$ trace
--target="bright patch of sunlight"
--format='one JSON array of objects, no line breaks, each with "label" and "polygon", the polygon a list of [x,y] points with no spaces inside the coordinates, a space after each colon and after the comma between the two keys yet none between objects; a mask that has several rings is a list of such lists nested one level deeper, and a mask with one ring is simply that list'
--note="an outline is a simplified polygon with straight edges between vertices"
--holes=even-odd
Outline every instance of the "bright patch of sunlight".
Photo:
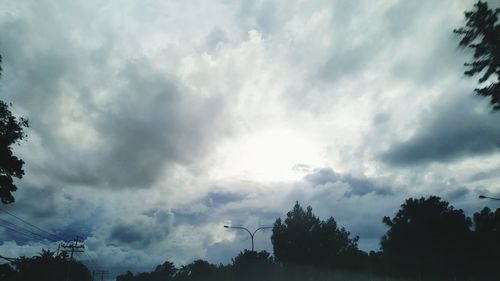
[{"label": "bright patch of sunlight", "polygon": [[300,164],[304,164],[312,166],[320,166],[320,153],[313,140],[307,138],[299,133],[289,130],[281,128],[259,132],[241,137],[229,143],[220,146],[217,154],[217,158],[214,169],[212,171],[211,176],[216,179],[226,179],[230,178],[243,179],[257,181],[293,181],[301,178],[304,174],[293,170],[293,166]]}]

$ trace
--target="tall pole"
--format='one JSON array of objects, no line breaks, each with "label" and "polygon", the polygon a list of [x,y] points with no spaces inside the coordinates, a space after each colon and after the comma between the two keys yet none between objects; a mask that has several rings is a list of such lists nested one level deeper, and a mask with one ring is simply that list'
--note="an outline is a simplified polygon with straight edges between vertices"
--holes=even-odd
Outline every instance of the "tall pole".
[{"label": "tall pole", "polygon": [[70,249],[71,253],[70,255],[70,259],[66,266],[67,266],[66,279],[68,281],[69,281],[70,277],[70,267],[73,260],[73,256],[75,252],[84,252],[84,245],[78,245],[80,236],[76,236],[76,237],[73,243],[61,244],[59,245],[64,249]]},{"label": "tall pole", "polygon": [[273,227],[269,227],[263,226],[265,227],[260,227],[256,229],[252,232],[248,229],[244,227],[236,226],[232,226],[224,225],[224,228],[226,228],[241,229],[247,231],[251,238],[251,242],[252,248],[251,246],[252,253],[254,250],[254,237],[256,232],[260,230],[267,229],[269,229]]}]

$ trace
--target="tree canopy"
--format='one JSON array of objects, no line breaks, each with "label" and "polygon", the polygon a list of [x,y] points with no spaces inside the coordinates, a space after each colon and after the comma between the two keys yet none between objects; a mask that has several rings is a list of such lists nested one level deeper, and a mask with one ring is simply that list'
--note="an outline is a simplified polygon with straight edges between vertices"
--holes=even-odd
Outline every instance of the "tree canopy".
[{"label": "tree canopy", "polygon": [[447,202],[433,195],[427,198],[414,199],[408,198],[393,218],[385,216],[382,221],[390,228],[381,240],[381,247],[384,254],[394,266],[406,272],[416,270],[420,273],[428,271],[433,274],[443,271],[447,273],[459,271],[467,262],[465,254],[470,252],[469,243],[463,243],[469,241],[471,221],[467,218],[462,210],[457,210]]},{"label": "tree canopy", "polygon": [[[14,183],[13,178],[22,178],[24,171],[23,169],[24,161],[13,155],[12,146],[18,143],[26,137],[24,130],[24,128],[28,127],[28,121],[23,118],[18,118],[14,117],[9,109],[9,105],[3,101],[0,100],[0,200],[5,204],[14,202],[15,200],[12,193],[18,189]],[[0,66],[0,75],[2,70]],[[1,55],[0,57],[0,64],[1,62]]]},{"label": "tree canopy", "polygon": [[[258,252],[245,250],[232,259],[232,264],[224,265],[215,265],[203,260],[196,260],[177,269],[174,264],[168,261],[156,267],[154,271],[135,274],[129,271],[117,277],[116,281],[147,281],[170,280],[186,281],[207,280],[285,280],[289,281],[316,280],[417,280],[440,281],[444,280],[463,281],[469,280],[486,281],[500,274],[498,263],[500,259],[500,208],[495,211],[485,208],[473,215],[473,220],[465,216],[462,210],[456,209],[447,202],[436,196],[416,199],[410,198],[405,201],[393,217],[384,217],[383,221],[389,229],[381,240],[381,251],[376,252],[372,251],[369,255],[357,249],[357,237],[350,238],[350,234],[343,228],[339,229],[333,217],[323,221],[314,215],[310,206],[304,209],[297,202],[284,221],[276,220],[272,238],[275,258],[265,251]],[[12,271],[6,268],[4,275],[12,274]]]},{"label": "tree canopy", "polygon": [[356,255],[359,251],[357,247],[358,237],[350,238],[350,233],[343,228],[338,228],[336,221],[331,217],[325,221],[322,221],[312,213],[312,208],[309,206],[304,210],[297,201],[292,210],[287,213],[287,218],[282,222],[280,218],[277,219],[273,228],[272,240],[275,258],[279,261],[284,263],[334,267],[344,267],[350,256]]},{"label": "tree canopy", "polygon": [[72,260],[71,262],[66,254],[61,254],[57,255],[51,251],[42,249],[41,253],[37,256],[29,258],[25,257],[21,257],[12,263],[14,268],[11,267],[5,264],[0,266],[0,280],[5,281],[59,281],[66,280],[83,281],[91,281],[91,275],[89,270],[83,263]]},{"label": "tree canopy", "polygon": [[474,213],[473,217],[474,227],[474,239],[472,242],[475,247],[473,249],[474,258],[470,260],[474,261],[473,267],[479,270],[486,268],[498,268],[498,263],[500,260],[500,207],[493,211],[487,207],[486,207],[479,212]]},{"label": "tree canopy", "polygon": [[479,95],[491,98],[490,102],[494,110],[500,110],[500,83],[499,79],[500,75],[500,24],[498,20],[498,16],[500,12],[499,7],[494,10],[489,8],[487,2],[478,1],[474,6],[474,10],[465,12],[466,21],[465,26],[454,30],[455,33],[461,36],[461,40],[459,46],[472,48],[474,50],[473,61],[464,65],[469,68],[464,73],[469,76],[473,76],[482,73],[479,79],[479,84],[486,83],[488,84],[476,88],[475,92]]}]

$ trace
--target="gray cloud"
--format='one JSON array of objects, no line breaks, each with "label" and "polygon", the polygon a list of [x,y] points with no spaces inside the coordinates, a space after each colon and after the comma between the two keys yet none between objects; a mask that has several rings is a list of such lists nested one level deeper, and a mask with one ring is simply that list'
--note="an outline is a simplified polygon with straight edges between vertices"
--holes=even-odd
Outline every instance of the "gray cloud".
[{"label": "gray cloud", "polygon": [[233,202],[237,202],[242,200],[246,197],[244,195],[235,193],[214,191],[208,194],[207,203],[210,207],[217,207]]},{"label": "gray cloud", "polygon": [[140,246],[143,247],[150,243],[150,241],[146,240],[145,234],[145,229],[138,228],[132,225],[118,225],[113,227],[110,233],[110,238],[112,241],[116,241],[120,243],[127,244],[134,244],[139,243]]},{"label": "gray cloud", "polygon": [[[85,2],[7,4],[0,14],[0,52],[4,58],[4,71],[0,86],[2,99],[13,102],[13,111],[30,119],[29,141],[15,149],[26,162],[26,175],[19,183],[16,204],[5,207],[44,228],[62,235],[84,235],[88,252],[101,265],[139,267],[152,266],[169,259],[181,264],[199,258],[225,263],[250,244],[247,233],[222,228],[226,222],[251,227],[272,224],[278,216],[283,218],[295,201],[312,206],[321,219],[332,216],[355,235],[359,235],[366,250],[376,249],[378,239],[386,229],[380,221],[383,216],[393,214],[406,197],[436,193],[477,211],[477,193],[495,191],[494,165],[483,170],[485,160],[497,148],[488,141],[498,137],[498,118],[485,112],[484,105],[458,98],[471,96],[461,77],[464,54],[455,51],[456,41],[451,34],[473,2],[400,2],[292,1],[226,2],[184,1],[177,3],[151,1],[142,6],[125,2]],[[294,170],[305,178],[297,181],[272,182],[236,178],[220,179],[212,169],[224,161],[225,148],[235,140],[252,141],[248,136],[283,128],[303,144],[292,148],[299,153],[313,146],[311,159],[289,159]],[[0,249],[12,255],[37,253],[46,244],[2,235]],[[268,231],[256,237],[257,248],[272,251]],[[467,172],[452,160],[468,157]],[[412,164],[446,162],[437,169]],[[447,185],[449,174],[456,174],[456,180]],[[489,188],[468,186],[476,181]],[[407,165],[410,169],[395,169],[396,165]],[[254,151],[246,151],[248,157],[251,162]],[[394,166],[380,165],[379,159]],[[285,159],[276,165],[287,165]],[[315,167],[337,167],[311,170]]]},{"label": "gray cloud", "polygon": [[484,171],[477,172],[470,176],[468,180],[469,182],[473,182],[485,180],[494,179],[500,177],[499,173],[498,172],[500,169],[498,166],[491,169]]},{"label": "gray cloud", "polygon": [[313,186],[322,185],[339,182],[347,184],[349,189],[345,194],[346,198],[355,195],[364,195],[372,192],[378,195],[388,195],[392,193],[392,190],[388,187],[380,186],[365,178],[356,177],[352,175],[348,174],[340,174],[335,172],[330,168],[323,168],[319,169],[315,169],[309,174],[305,176],[305,180],[311,183]]},{"label": "gray cloud", "polygon": [[313,185],[313,186],[318,185],[323,185],[327,183],[332,183],[336,182],[340,179],[340,175],[339,175],[332,170],[334,169],[328,168],[323,168],[319,169],[316,169],[311,173],[305,176],[305,179]]},{"label": "gray cloud", "polygon": [[137,216],[130,220],[124,220],[122,219],[111,225],[108,231],[108,236],[107,240],[109,245],[124,245],[136,249],[145,249],[149,247],[154,243],[166,239],[171,231],[174,219],[174,215],[170,211],[160,210],[155,210],[155,211],[145,216]]},{"label": "gray cloud", "polygon": [[150,187],[161,173],[168,170],[171,165],[196,165],[218,135],[228,130],[227,122],[223,118],[225,111],[224,100],[216,96],[202,97],[192,92],[167,72],[159,69],[147,58],[128,60],[120,67],[112,66],[110,60],[92,59],[103,54],[110,57],[109,50],[114,47],[106,41],[97,49],[78,49],[69,38],[62,37],[47,47],[56,49],[58,43],[69,46],[58,52],[49,52],[35,47],[37,40],[30,37],[34,28],[33,23],[19,19],[0,23],[1,37],[1,50],[5,60],[6,91],[11,100],[23,111],[30,120],[32,134],[40,136],[40,144],[50,150],[40,166],[28,162],[29,173],[52,174],[61,182],[104,187]]},{"label": "gray cloud", "polygon": [[422,125],[416,130],[415,134],[406,141],[394,143],[388,151],[379,156],[385,162],[395,166],[401,166],[430,163],[435,162],[448,162],[465,157],[490,153],[499,151],[498,141],[500,140],[500,116],[488,112],[477,108],[478,102],[467,97],[468,93],[464,93],[463,98],[459,98],[457,102],[443,101],[446,104],[439,104],[432,110],[434,114],[426,114],[421,122]]},{"label": "gray cloud", "polygon": [[463,186],[461,187],[459,187],[447,193],[446,197],[445,195],[446,200],[456,201],[461,199],[468,195],[471,191],[465,187]]}]

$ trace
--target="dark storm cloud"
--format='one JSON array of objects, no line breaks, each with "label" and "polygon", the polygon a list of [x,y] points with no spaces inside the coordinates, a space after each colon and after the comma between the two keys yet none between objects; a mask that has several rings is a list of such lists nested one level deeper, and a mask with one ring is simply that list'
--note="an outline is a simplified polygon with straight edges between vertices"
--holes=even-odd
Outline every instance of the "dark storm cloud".
[{"label": "dark storm cloud", "polygon": [[223,111],[223,102],[217,99],[187,98],[188,93],[181,90],[176,85],[147,65],[129,65],[123,74],[123,79],[128,84],[119,90],[122,97],[116,110],[111,110],[99,113],[101,117],[97,125],[109,148],[104,154],[103,164],[97,176],[106,179],[108,185],[133,186],[146,186],[152,183],[159,174],[171,164],[175,163],[188,165],[206,150],[206,145],[202,142],[211,139],[212,134],[218,131],[218,123],[213,118]]},{"label": "dark storm cloud", "polygon": [[[69,201],[61,192],[60,188],[53,186],[48,186],[36,187],[28,185],[24,185],[20,191],[15,195],[19,195],[14,205],[9,205],[5,206],[5,209],[10,210],[15,208],[19,212],[21,216],[30,217],[38,220],[39,219],[52,217],[59,213],[62,208],[64,208],[60,201]],[[36,201],[28,200],[30,198],[36,198]]]},{"label": "dark storm cloud", "polygon": [[330,168],[322,168],[320,169],[316,169],[311,173],[305,176],[305,180],[311,183],[313,186],[322,185],[339,182],[346,183],[349,187],[349,191],[345,193],[345,196],[348,197],[355,195],[364,195],[373,192],[378,195],[387,195],[392,194],[392,190],[388,187],[379,186],[371,181],[367,179],[353,176],[349,174],[341,174],[337,173]]},{"label": "dark storm cloud", "polygon": [[[383,215],[391,215],[412,191],[394,184],[394,192],[379,181],[361,176],[366,171],[383,174],[389,182],[409,182],[408,176],[374,163],[370,153],[356,153],[339,160],[335,153],[320,160],[347,172],[339,173],[329,168],[312,170],[306,165],[298,165],[293,170],[306,176],[303,181],[265,188],[262,182],[243,183],[220,189],[214,187],[206,162],[217,165],[218,159],[206,159],[207,154],[225,148],[219,140],[236,125],[258,133],[263,126],[258,119],[270,126],[294,126],[302,132],[315,135],[326,141],[345,136],[332,150],[342,147],[357,152],[355,143],[366,125],[350,127],[365,115],[375,114],[376,137],[361,140],[369,152],[384,142],[393,143],[392,150],[404,145],[394,140],[389,127],[401,121],[398,108],[405,108],[414,101],[398,94],[401,89],[446,88],[444,81],[458,81],[449,75],[452,68],[461,71],[463,58],[453,53],[456,43],[451,33],[450,14],[461,16],[467,4],[404,2],[296,1],[243,1],[237,5],[225,1],[208,5],[224,7],[216,16],[199,3],[184,2],[174,5],[150,2],[146,8],[121,1],[109,4],[68,2],[51,5],[35,1],[14,12],[0,12],[0,52],[4,57],[4,74],[0,83],[2,99],[13,102],[15,111],[31,120],[29,141],[21,146],[20,155],[26,162],[26,172],[16,196],[15,212],[43,227],[63,236],[83,235],[88,250],[97,256],[101,265],[155,265],[167,255],[175,262],[184,263],[195,257],[227,262],[250,243],[247,233],[222,228],[224,222],[247,226],[269,225],[292,208],[295,201],[311,206],[324,218],[332,215],[354,235],[377,240],[386,230],[380,221]],[[411,142],[418,142],[433,123],[439,123],[446,115],[433,113],[422,119]],[[290,112],[276,96],[282,87],[290,89],[298,111]],[[269,231],[257,234],[256,248],[271,250]],[[475,116],[465,108],[445,109],[449,119]],[[450,188],[449,197],[463,200],[473,195],[462,188]],[[472,168],[472,180],[494,179],[493,170],[480,173]],[[309,101],[326,107],[328,116],[308,106]],[[338,118],[335,102],[352,113]],[[429,180],[414,187],[419,190],[436,183]],[[343,123],[339,131],[327,129],[331,123]],[[361,116],[357,105],[366,102],[366,109]],[[315,116],[312,123],[301,118],[311,113]],[[340,92],[347,92],[344,101],[337,103]],[[445,124],[443,130],[458,131]],[[259,104],[251,107],[254,95]],[[33,254],[42,248],[35,244]],[[265,102],[270,107],[260,112]],[[430,172],[420,166],[418,172]],[[366,95],[361,101],[355,95]],[[420,147],[430,143],[420,141]]]},{"label": "dark storm cloud", "polygon": [[445,198],[445,200],[451,200],[449,201],[459,200],[470,194],[471,191],[465,187],[461,186],[463,187],[459,187],[449,192],[444,196]]},{"label": "dark storm cloud", "polygon": [[481,171],[476,173],[469,177],[468,181],[471,182],[486,180],[492,179],[500,177],[500,172],[499,174],[500,169],[500,166],[498,166],[491,169],[489,169],[485,171]]},{"label": "dark storm cloud", "polygon": [[316,169],[311,173],[305,176],[305,179],[313,185],[313,186],[318,185],[323,185],[329,183],[334,183],[338,181],[340,177],[340,175],[339,175],[332,170],[334,169],[328,168],[322,168],[320,169]]},{"label": "dark storm cloud", "polygon": [[368,193],[373,192],[378,195],[388,195],[392,194],[392,190],[387,187],[378,186],[369,180],[368,179],[360,178],[353,177],[352,175],[345,175],[342,180],[348,183],[351,189],[350,191],[346,193],[347,197],[354,195],[364,195]]},{"label": "dark storm cloud", "polygon": [[143,234],[144,230],[136,227],[132,225],[118,225],[113,227],[110,233],[110,240],[125,244],[130,244],[137,243],[141,246],[145,246],[150,243],[149,239]]},{"label": "dark storm cloud", "polygon": [[[62,191],[62,189],[52,186],[46,186],[38,187],[26,185],[18,193],[16,199],[16,203],[4,206],[2,208],[14,214],[17,218],[0,212],[0,218],[25,228],[30,229],[35,235],[30,238],[36,241],[44,237],[52,241],[57,241],[61,240],[68,241],[72,240],[77,236],[84,239],[92,235],[95,225],[99,220],[100,210],[94,208],[84,199],[79,196],[73,196]],[[26,240],[26,236],[11,235],[14,241],[21,243]],[[54,234],[50,236],[47,232]],[[67,220],[70,216],[71,220]]]},{"label": "dark storm cloud", "polygon": [[209,193],[206,199],[207,200],[207,204],[211,207],[219,207],[232,202],[238,202],[244,199],[245,197],[244,195],[236,193],[224,192],[218,191],[214,191]]},{"label": "dark storm cloud", "polygon": [[394,143],[388,151],[381,154],[380,157],[383,161],[393,166],[402,166],[423,164],[435,162],[447,162],[466,157],[470,157],[476,155],[483,155],[489,153],[495,153],[499,151],[498,141],[500,140],[500,115],[489,112],[485,110],[477,110],[477,101],[469,97],[470,93],[462,93],[465,98],[461,98],[458,102],[449,102],[444,105],[438,105],[430,112],[424,116],[420,126],[412,137],[406,141]]},{"label": "dark storm cloud", "polygon": [[157,209],[146,215],[138,216],[129,219],[125,221],[120,220],[110,225],[110,229],[107,230],[108,234],[107,241],[109,245],[118,245],[130,247],[138,249],[143,249],[152,245],[152,243],[166,239],[172,228],[174,217],[173,213],[169,211]]},{"label": "dark storm cloud", "polygon": [[[190,91],[170,75],[154,66],[154,62],[147,58],[128,59],[128,63],[120,66],[112,66],[110,58],[99,60],[94,57],[112,56],[113,44],[105,39],[98,48],[90,49],[77,48],[69,38],[60,35],[52,44],[45,41],[46,46],[39,46],[37,36],[31,36],[36,23],[17,19],[0,22],[0,50],[4,58],[5,75],[2,82],[8,101],[12,101],[30,119],[32,134],[40,135],[40,144],[48,151],[42,165],[28,164],[29,172],[54,176],[60,183],[117,188],[130,187],[150,187],[161,173],[167,172],[172,165],[196,165],[216,136],[227,129],[225,120],[221,118],[225,111],[224,101],[217,97],[202,97]],[[57,44],[66,45],[61,50]]]}]

